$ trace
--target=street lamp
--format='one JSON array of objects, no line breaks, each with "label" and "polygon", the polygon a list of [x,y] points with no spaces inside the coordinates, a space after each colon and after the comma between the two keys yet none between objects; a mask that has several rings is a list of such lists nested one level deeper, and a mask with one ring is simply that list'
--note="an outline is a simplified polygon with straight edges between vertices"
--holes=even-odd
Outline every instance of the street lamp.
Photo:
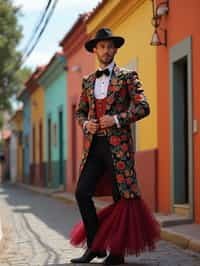
[{"label": "street lamp", "polygon": [[[169,0],[163,1],[165,2],[160,2],[157,6],[155,5],[154,0],[152,0],[153,15],[152,22],[151,22],[155,29],[154,30],[150,44],[153,46],[158,46],[162,45],[167,46],[167,30],[160,27],[160,24],[162,16],[164,16],[168,14],[169,10]],[[159,32],[159,30],[164,32],[164,37],[163,35],[164,40],[163,43],[160,39]]]},{"label": "street lamp", "polygon": [[169,10],[169,0],[165,0],[167,1],[161,2],[159,3],[156,8],[156,15],[159,17],[163,16],[168,14]]}]

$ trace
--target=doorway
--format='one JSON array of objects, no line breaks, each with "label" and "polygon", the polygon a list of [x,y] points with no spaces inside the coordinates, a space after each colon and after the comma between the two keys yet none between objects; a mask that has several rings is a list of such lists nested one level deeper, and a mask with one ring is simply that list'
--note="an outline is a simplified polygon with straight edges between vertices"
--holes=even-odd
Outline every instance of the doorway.
[{"label": "doorway", "polygon": [[187,92],[188,91],[187,84],[187,58],[183,56],[183,58],[174,63],[174,77],[173,104],[175,108],[175,112],[173,114],[174,119],[173,120],[173,127],[174,149],[174,204],[189,204],[189,193],[188,170],[188,112],[187,97],[188,99]]},{"label": "doorway", "polygon": [[63,137],[63,112],[61,108],[59,111],[59,185],[63,185],[64,183],[64,168],[63,170],[64,164],[64,155],[63,151],[64,153]]},{"label": "doorway", "polygon": [[44,185],[43,166],[43,126],[42,119],[39,124],[39,171],[40,185],[42,186]]},{"label": "doorway", "polygon": [[51,129],[52,123],[50,115],[48,118],[48,169],[47,182],[47,186],[49,187],[51,186],[52,172],[52,161],[51,146],[52,146],[51,143]]},{"label": "doorway", "polygon": [[192,87],[191,52],[191,38],[188,38],[170,49],[170,61],[171,91],[171,156],[172,164],[171,162],[172,190],[172,211],[179,215],[181,215],[189,218],[193,218],[193,167],[192,128]]},{"label": "doorway", "polygon": [[35,182],[35,176],[36,170],[35,172],[36,162],[36,130],[34,125],[32,128],[32,164],[31,179],[31,184],[34,184]]}]

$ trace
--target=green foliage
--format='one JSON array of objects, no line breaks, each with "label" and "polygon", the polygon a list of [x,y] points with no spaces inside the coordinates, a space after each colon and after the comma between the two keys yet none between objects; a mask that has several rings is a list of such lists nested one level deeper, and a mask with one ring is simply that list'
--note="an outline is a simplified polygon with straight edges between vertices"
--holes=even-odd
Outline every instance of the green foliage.
[{"label": "green foliage", "polygon": [[10,106],[9,98],[14,94],[16,94],[18,90],[22,87],[25,80],[30,73],[30,70],[26,69],[18,70],[20,65],[21,55],[17,50],[17,46],[22,37],[22,29],[18,22],[18,18],[20,14],[20,9],[14,5],[11,0],[0,0],[0,110],[9,110]]}]

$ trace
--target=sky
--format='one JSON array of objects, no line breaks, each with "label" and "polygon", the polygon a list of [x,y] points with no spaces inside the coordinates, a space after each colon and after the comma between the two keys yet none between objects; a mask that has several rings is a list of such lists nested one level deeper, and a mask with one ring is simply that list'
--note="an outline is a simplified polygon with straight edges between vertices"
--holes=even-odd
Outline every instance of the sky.
[{"label": "sky", "polygon": [[[59,43],[70,29],[75,22],[79,16],[79,14],[90,11],[95,7],[96,7],[100,0],[59,0],[55,10],[38,44],[31,55],[26,61],[24,65],[29,67],[34,70],[37,66],[46,64],[57,51],[61,50],[61,47],[59,47]],[[23,28],[23,38],[18,47],[19,50],[23,51],[24,47],[26,46],[28,41],[31,36],[32,32],[46,5],[48,0],[13,0],[13,3],[18,6],[21,6],[21,11],[22,15],[19,16],[19,23]]]}]

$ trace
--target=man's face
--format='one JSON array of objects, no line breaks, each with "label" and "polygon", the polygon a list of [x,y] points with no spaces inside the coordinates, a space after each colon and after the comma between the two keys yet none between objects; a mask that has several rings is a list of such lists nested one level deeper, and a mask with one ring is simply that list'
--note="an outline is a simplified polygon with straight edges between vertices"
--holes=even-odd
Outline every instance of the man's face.
[{"label": "man's face", "polygon": [[97,43],[95,49],[94,47],[93,51],[97,56],[98,59],[101,64],[103,64],[107,65],[111,63],[114,58],[115,55],[117,51],[117,49],[114,44],[112,40],[102,40]]}]

